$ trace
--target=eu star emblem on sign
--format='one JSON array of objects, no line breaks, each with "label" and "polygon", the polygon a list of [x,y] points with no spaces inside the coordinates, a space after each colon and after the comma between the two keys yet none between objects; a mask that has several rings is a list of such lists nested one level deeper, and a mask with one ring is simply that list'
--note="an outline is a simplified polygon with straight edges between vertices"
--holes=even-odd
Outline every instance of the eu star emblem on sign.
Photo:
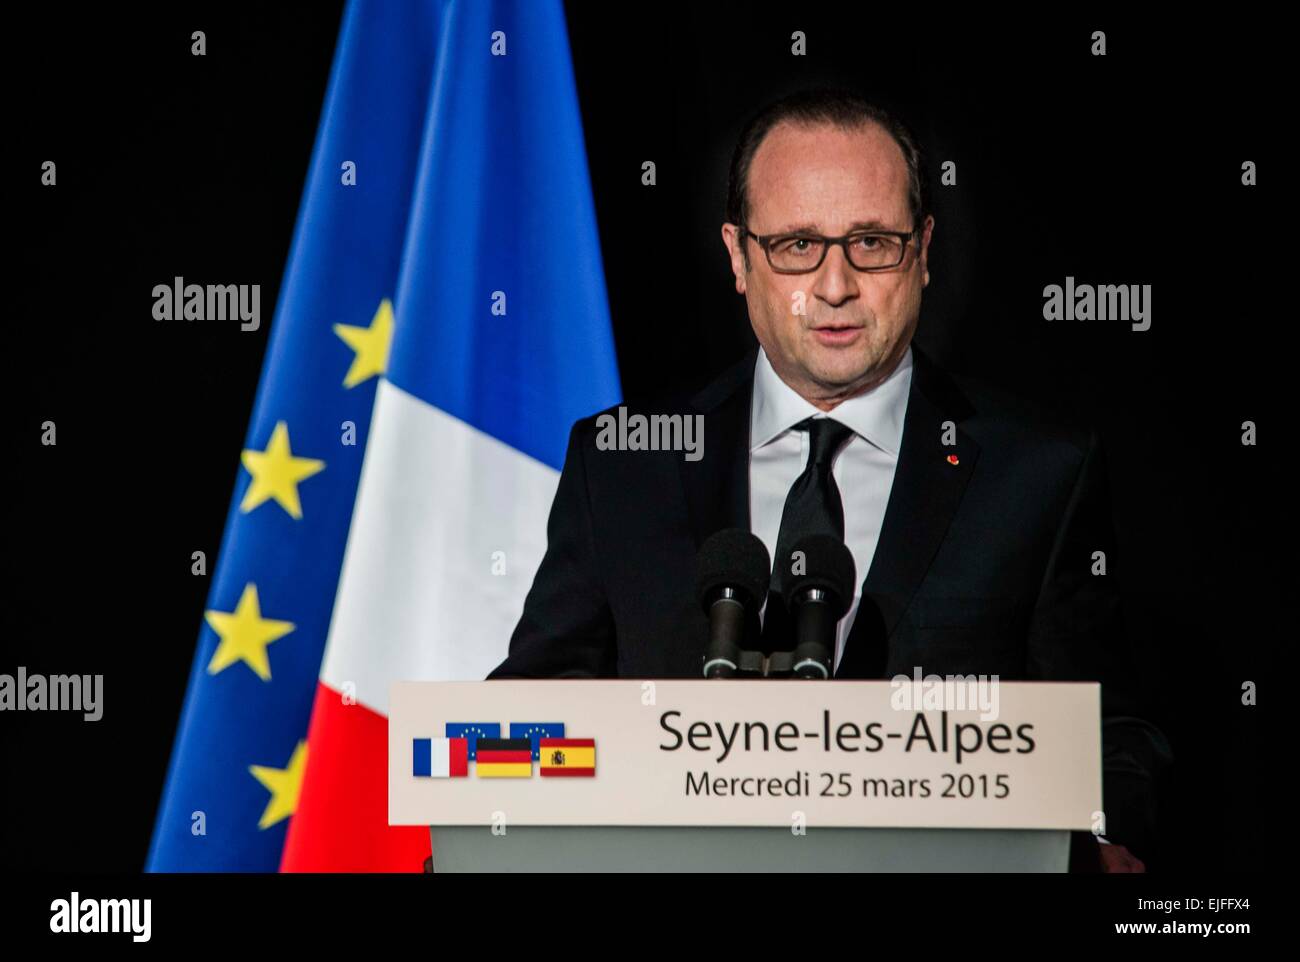
[{"label": "eu star emblem on sign", "polygon": [[528,738],[531,744],[532,759],[536,761],[540,759],[540,738],[563,738],[565,734],[565,723],[527,723],[520,722],[509,724],[509,737],[513,739],[520,738]]},{"label": "eu star emblem on sign", "polygon": [[468,760],[477,761],[477,742],[479,738],[490,739],[499,739],[501,735],[501,727],[499,723],[454,723],[448,722],[445,726],[445,738],[466,738],[468,742]]}]

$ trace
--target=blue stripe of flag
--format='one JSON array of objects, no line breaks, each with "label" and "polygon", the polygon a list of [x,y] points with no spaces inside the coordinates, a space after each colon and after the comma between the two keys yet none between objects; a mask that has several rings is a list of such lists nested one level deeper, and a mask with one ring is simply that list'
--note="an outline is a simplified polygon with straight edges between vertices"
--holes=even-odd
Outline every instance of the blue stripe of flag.
[{"label": "blue stripe of flag", "polygon": [[432,740],[427,738],[413,739],[413,775],[419,777],[431,777],[431,746]]},{"label": "blue stripe of flag", "polygon": [[[398,322],[388,377],[397,386],[539,461],[560,469],[572,422],[618,402],[620,388],[580,114],[560,0],[477,0],[449,6],[441,70],[454,80],[438,88],[426,139],[426,164],[418,184],[406,271],[398,292]],[[494,36],[506,44],[505,55],[493,55]],[[417,319],[438,318],[442,323],[413,323]]]}]

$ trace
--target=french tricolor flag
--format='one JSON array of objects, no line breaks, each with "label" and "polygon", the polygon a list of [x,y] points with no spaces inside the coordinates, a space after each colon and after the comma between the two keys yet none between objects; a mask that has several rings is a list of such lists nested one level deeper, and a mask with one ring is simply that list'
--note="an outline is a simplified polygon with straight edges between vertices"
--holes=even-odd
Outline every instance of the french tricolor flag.
[{"label": "french tricolor flag", "polygon": [[[369,102],[372,118],[417,112],[423,123],[394,297],[394,327],[385,373],[379,382],[307,737],[307,762],[298,804],[289,826],[281,868],[288,871],[418,871],[431,848],[426,829],[387,826],[387,720],[390,684],[400,680],[479,680],[501,661],[546,544],[545,526],[572,422],[619,401],[620,392],[581,125],[561,2],[445,1],[427,69],[398,79],[415,92],[401,101]],[[365,61],[347,46],[349,28],[366,38],[355,4],[341,44],[330,98],[345,96],[339,85],[352,84],[354,97],[390,82],[382,37],[368,36]],[[413,745],[413,764],[431,776],[465,774],[464,739],[428,739]],[[357,183],[373,193],[391,189],[380,171],[357,167]],[[370,239],[355,237],[355,256],[364,264]],[[380,2],[375,14],[392,20],[394,6]],[[346,137],[331,165],[348,160]],[[364,190],[347,202],[367,203]]]},{"label": "french tricolor flag", "polygon": [[413,739],[413,757],[412,774],[416,777],[464,777],[468,776],[469,744],[466,738],[435,738]]}]

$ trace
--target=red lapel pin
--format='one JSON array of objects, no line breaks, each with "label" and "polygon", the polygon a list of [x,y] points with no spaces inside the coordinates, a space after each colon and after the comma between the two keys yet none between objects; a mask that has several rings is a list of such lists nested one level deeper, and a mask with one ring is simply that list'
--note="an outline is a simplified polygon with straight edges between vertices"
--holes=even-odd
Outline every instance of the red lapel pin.
[{"label": "red lapel pin", "polygon": [[947,460],[950,464],[955,465],[959,464],[959,459],[957,455],[953,454],[947,455]]}]

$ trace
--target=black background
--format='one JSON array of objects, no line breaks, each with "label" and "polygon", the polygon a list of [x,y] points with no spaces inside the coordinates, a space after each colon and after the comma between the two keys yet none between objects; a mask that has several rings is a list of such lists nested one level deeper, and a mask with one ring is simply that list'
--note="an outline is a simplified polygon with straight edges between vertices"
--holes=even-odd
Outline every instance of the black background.
[{"label": "black background", "polygon": [[[1240,706],[1241,683],[1260,680],[1279,620],[1280,397],[1288,366],[1280,257],[1269,237],[1283,171],[1272,163],[1282,58],[1276,25],[1183,21],[1149,25],[1120,15],[1042,15],[1014,29],[998,18],[882,17],[873,5],[788,12],[696,3],[640,5],[566,4],[624,390],[629,397],[709,376],[749,346],[744,300],[734,292],[720,236],[726,163],[743,120],[770,97],[816,81],[845,81],[903,114],[928,148],[937,224],[918,340],[949,368],[985,377],[1090,420],[1101,430],[1109,453],[1128,619],[1159,722],[1172,740],[1178,765],[1163,811],[1164,845],[1147,855],[1153,870],[1250,870],[1263,866],[1257,710]],[[209,584],[189,574],[192,550],[216,557],[270,325],[251,335],[230,324],[160,324],[151,319],[152,286],[178,275],[262,284],[264,318],[276,300],[331,61],[340,3],[89,11],[55,3],[12,20],[5,33],[6,172],[18,212],[9,218],[10,309],[4,378],[8,464],[1,672],[105,674],[104,720],[90,725],[73,713],[3,714],[3,864],[47,870],[136,872],[142,867]],[[1152,284],[1152,329],[1135,333],[1124,321],[1044,322],[1042,288],[1069,275],[1081,283]],[[942,161],[957,162],[958,186],[937,186]],[[1241,186],[1242,161],[1257,162],[1262,186]],[[43,160],[58,162],[58,187],[39,185]],[[1107,31],[1108,55],[1089,56],[1092,30]],[[1242,421],[1258,423],[1260,446],[1240,445]],[[207,57],[189,55],[194,29],[207,31]],[[57,422],[58,446],[40,445],[42,421]],[[794,29],[806,31],[808,56],[790,56]],[[642,161],[657,163],[658,186],[641,185]]]}]

